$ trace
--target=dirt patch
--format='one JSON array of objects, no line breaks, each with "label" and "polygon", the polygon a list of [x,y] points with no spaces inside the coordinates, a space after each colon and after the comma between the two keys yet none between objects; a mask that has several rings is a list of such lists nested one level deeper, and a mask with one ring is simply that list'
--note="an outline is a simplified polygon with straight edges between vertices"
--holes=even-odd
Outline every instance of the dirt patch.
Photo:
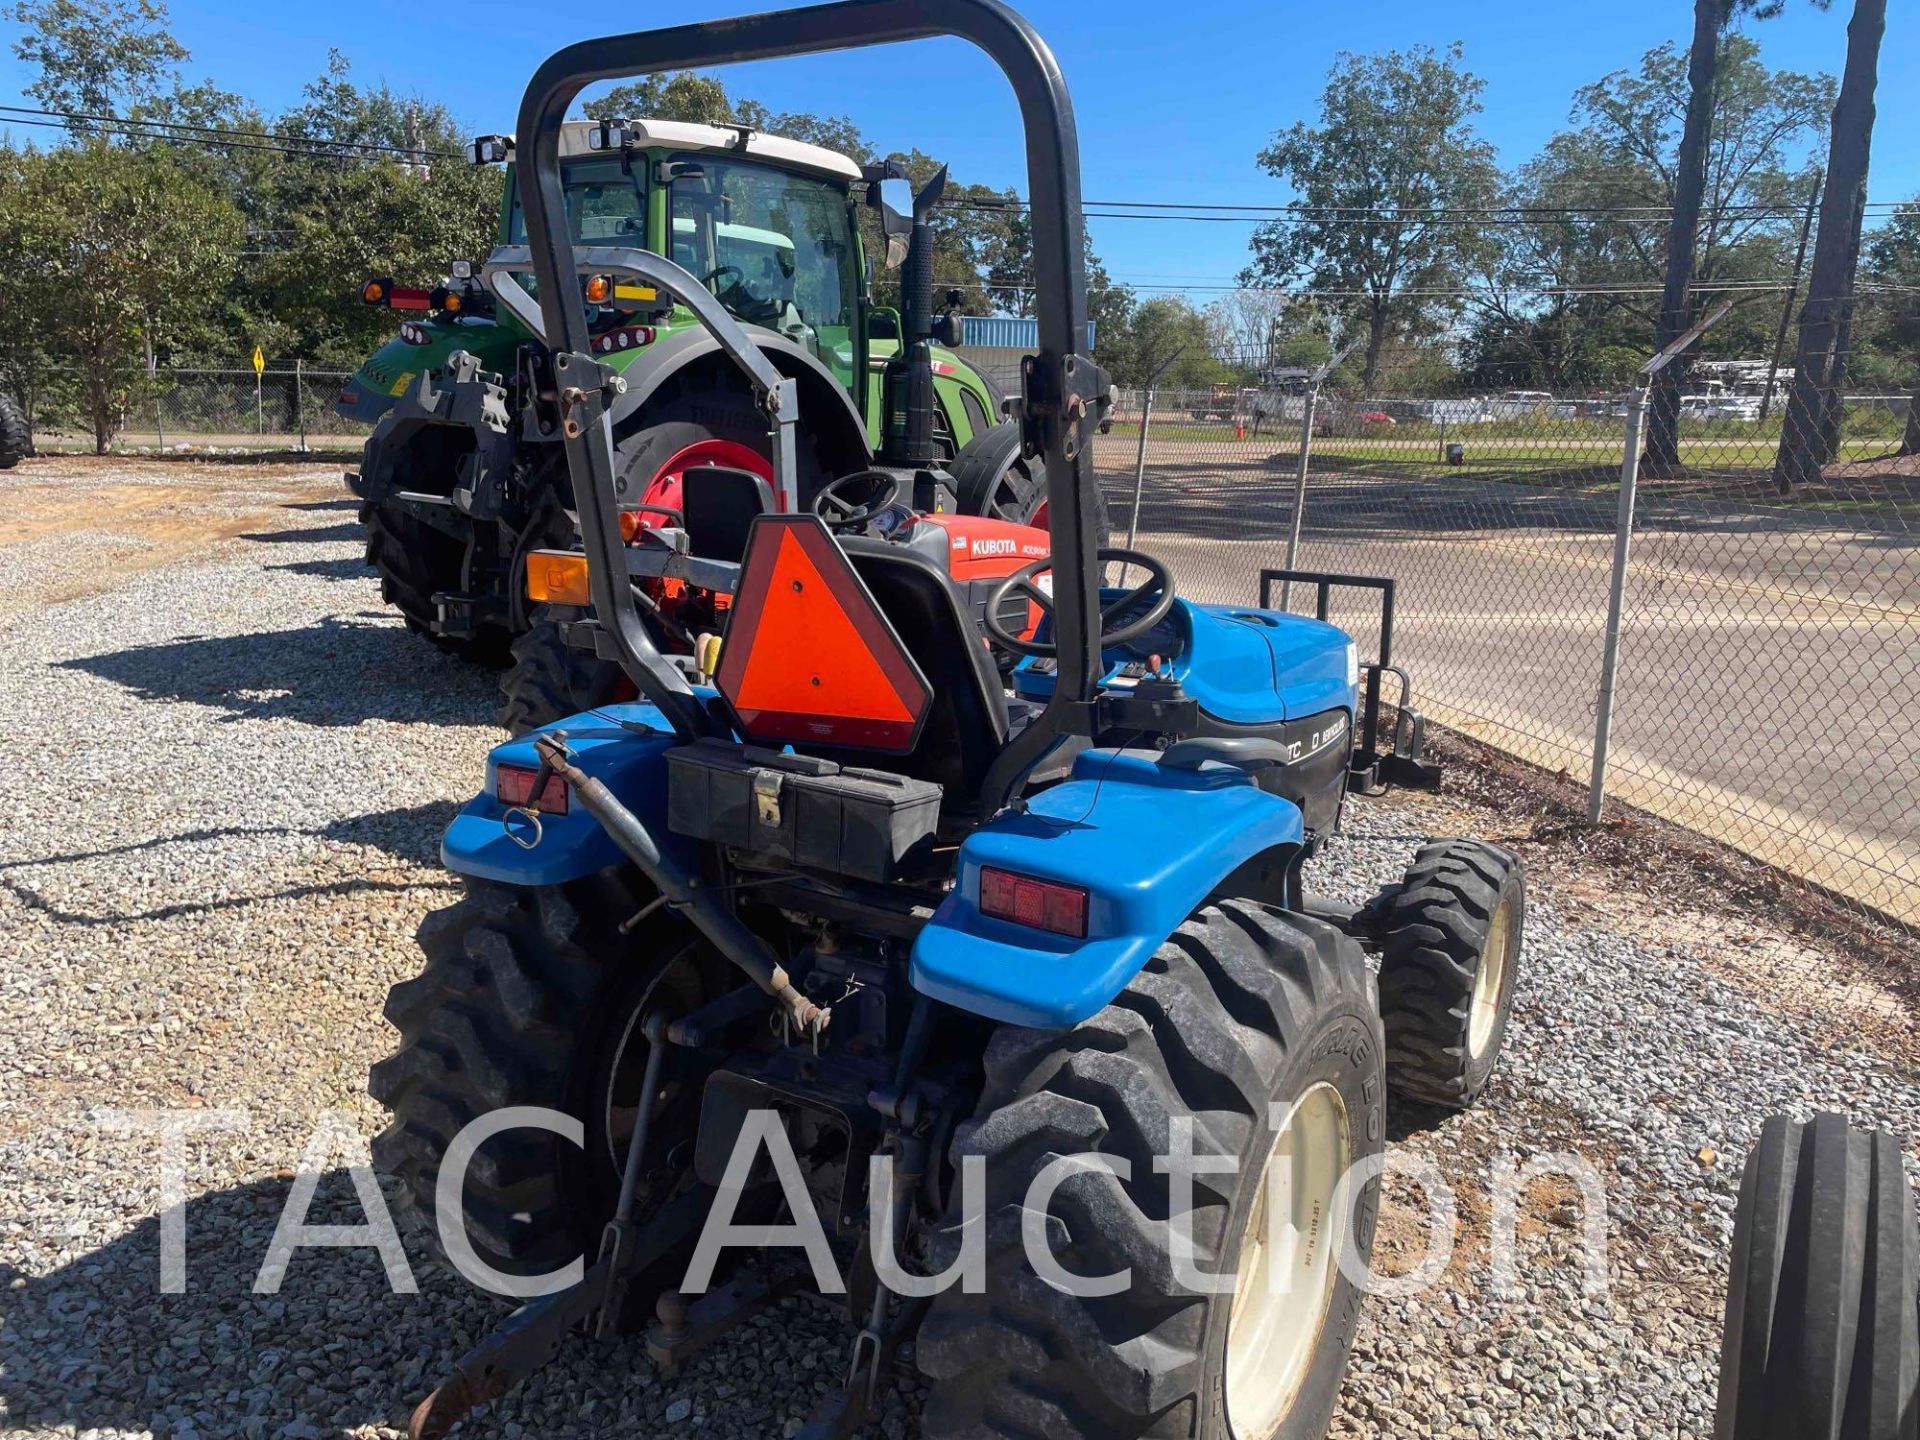
[{"label": "dirt patch", "polygon": [[[292,522],[292,515],[337,505],[347,519],[353,510],[336,466],[306,458],[294,463],[133,460],[120,457],[41,456],[30,459],[12,473],[4,490],[8,524],[0,534],[0,558],[11,554],[21,561],[19,580],[6,608],[12,611],[82,598],[112,590],[127,573],[170,564],[252,531],[278,529]],[[69,564],[60,544],[62,537],[85,537],[86,564]]]},{"label": "dirt patch", "polygon": [[1596,826],[1586,822],[1583,800],[1564,775],[1555,776],[1452,731],[1436,736],[1433,749],[1447,765],[1447,793],[1414,802],[1435,815],[1435,828],[1481,834],[1519,852],[1529,865],[1530,881],[1553,895],[1571,919],[1602,926],[1647,944],[1687,947],[1711,973],[1774,1013],[1802,1020],[1829,1042],[1870,1049],[1910,1074],[1920,1072],[1920,1030],[1912,1018],[1920,993],[1920,933],[1697,834],[1625,806],[1621,817]]}]

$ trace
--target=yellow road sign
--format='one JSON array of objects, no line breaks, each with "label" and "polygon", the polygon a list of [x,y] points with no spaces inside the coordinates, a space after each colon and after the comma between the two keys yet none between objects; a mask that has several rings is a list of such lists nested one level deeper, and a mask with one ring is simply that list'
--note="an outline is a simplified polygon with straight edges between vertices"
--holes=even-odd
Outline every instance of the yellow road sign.
[{"label": "yellow road sign", "polygon": [[252,358],[252,364],[258,378],[263,374],[266,362],[264,355],[260,347],[256,346]]}]

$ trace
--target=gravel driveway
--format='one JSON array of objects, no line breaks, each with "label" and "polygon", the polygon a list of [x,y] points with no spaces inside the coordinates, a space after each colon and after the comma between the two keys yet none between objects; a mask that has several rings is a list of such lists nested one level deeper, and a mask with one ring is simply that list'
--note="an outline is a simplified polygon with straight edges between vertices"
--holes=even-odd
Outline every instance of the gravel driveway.
[{"label": "gravel driveway", "polygon": [[[252,1291],[295,1171],[323,1113],[343,1110],[363,1137],[379,1127],[363,1076],[390,1043],[379,1010],[388,985],[414,972],[413,928],[453,892],[435,860],[438,836],[494,740],[492,680],[439,655],[381,609],[331,468],[210,478],[200,500],[211,544],[155,555],[122,532],[107,570],[49,579],[48,557],[73,551],[74,521],[0,547],[0,706],[18,725],[0,845],[0,1189],[0,1436],[390,1436],[435,1377],[503,1314],[409,1245],[417,1293],[393,1295],[372,1249],[302,1250],[275,1295]],[[1508,1059],[1479,1111],[1461,1117],[1395,1110],[1395,1151],[1434,1160],[1455,1193],[1464,1229],[1441,1284],[1412,1297],[1370,1302],[1336,1435],[1702,1437],[1710,1431],[1726,1241],[1741,1158],[1767,1111],[1835,1109],[1913,1140],[1920,1128],[1916,1079],[1876,1055],[1839,1053],[1709,973],[1716,936],[1695,924],[1661,944],[1658,914],[1622,934],[1585,925],[1550,875],[1538,875]],[[784,1436],[842,1366],[849,1336],[818,1306],[793,1300],[667,1379],[652,1375],[635,1344],[574,1344],[559,1363],[469,1424],[475,1436]],[[1549,1152],[1582,1152],[1605,1183],[1609,1286],[1602,1296],[1581,1293],[1579,1188],[1554,1176],[1533,1187],[1520,1219],[1524,1259],[1514,1294],[1494,1294],[1487,1254],[1489,1180],[1496,1164]],[[1353,900],[1397,874],[1430,826],[1501,833],[1504,817],[1419,798],[1355,807],[1353,833],[1316,865],[1323,886]],[[160,1295],[156,1141],[102,1125],[102,1110],[243,1111],[247,1128],[200,1134],[188,1144],[187,1292]],[[1383,1223],[1388,1268],[1408,1269],[1422,1253],[1419,1191],[1396,1181]],[[363,1219],[339,1151],[325,1157],[313,1221]],[[913,1436],[918,1397],[903,1383],[871,1434]],[[96,467],[49,460],[17,472],[29,483],[98,476]],[[160,484],[134,466],[116,485]]]}]

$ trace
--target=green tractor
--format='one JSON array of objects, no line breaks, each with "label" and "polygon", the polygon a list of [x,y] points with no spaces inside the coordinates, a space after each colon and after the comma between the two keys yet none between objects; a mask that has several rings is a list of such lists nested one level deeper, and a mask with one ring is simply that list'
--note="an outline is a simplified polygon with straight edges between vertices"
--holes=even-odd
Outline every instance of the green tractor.
[{"label": "green tractor", "polygon": [[[568,122],[561,137],[565,189],[575,246],[643,247],[694,272],[798,391],[798,496],[779,497],[786,508],[806,508],[823,479],[880,464],[952,476],[944,491],[918,497],[926,508],[1044,525],[1045,496],[993,387],[950,349],[960,340],[959,291],[936,312],[930,219],[945,183],[944,171],[915,197],[896,166],[862,166],[831,150],[746,129],[650,120]],[[377,424],[349,486],[362,503],[369,561],[406,623],[448,651],[504,669],[502,722],[517,733],[628,694],[617,665],[567,646],[565,618],[524,595],[527,555],[575,545],[574,500],[562,449],[565,420],[526,266],[525,230],[508,137],[475,140],[475,163],[509,163],[499,247],[485,264],[462,262],[431,291],[369,279],[361,298],[409,314],[398,335],[370,357],[341,391],[340,413]],[[609,274],[581,278],[595,352],[626,385],[613,414],[623,527],[633,531],[677,522],[688,470],[726,468],[774,482],[770,419],[741,375],[682,304]],[[666,579],[641,598],[664,646],[684,650],[699,633],[718,629],[729,597]],[[863,207],[876,211],[889,269],[904,258],[903,313],[873,302],[874,271],[860,225]]]}]

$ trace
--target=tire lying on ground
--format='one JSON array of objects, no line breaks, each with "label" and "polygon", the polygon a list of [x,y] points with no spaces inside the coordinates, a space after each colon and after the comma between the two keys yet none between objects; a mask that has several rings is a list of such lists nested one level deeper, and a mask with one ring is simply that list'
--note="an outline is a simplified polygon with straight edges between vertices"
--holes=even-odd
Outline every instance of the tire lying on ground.
[{"label": "tire lying on ground", "polygon": [[7,396],[0,394],[0,469],[9,469],[33,453],[31,427],[24,408]]},{"label": "tire lying on ground", "polygon": [[[464,899],[427,917],[418,934],[426,965],[417,977],[392,987],[384,1012],[401,1036],[398,1051],[372,1068],[368,1090],[393,1116],[371,1145],[375,1164],[402,1184],[402,1203],[434,1223],[439,1169],[456,1135],[473,1120],[508,1106],[556,1109],[581,1122],[584,1145],[538,1128],[514,1128],[493,1136],[475,1153],[462,1191],[466,1233],[480,1261],[511,1276],[543,1275],[584,1254],[590,1263],[614,1206],[648,1046],[639,1024],[656,1005],[681,1014],[707,999],[700,951],[688,930],[672,921],[648,925],[644,954],[617,929],[647,901],[646,887],[616,871],[565,885],[527,889],[472,880]],[[664,1168],[664,1158],[693,1133],[703,1076],[691,1072],[687,1051],[668,1054],[647,1148],[661,1162],[641,1179],[639,1218],[655,1211],[686,1178]]]},{"label": "tire lying on ground", "polygon": [[[971,1156],[984,1159],[986,1289],[972,1296],[956,1283],[935,1297],[918,1341],[918,1365],[934,1382],[921,1422],[927,1440],[1016,1435],[1078,1440],[1150,1436],[1316,1440],[1324,1434],[1350,1350],[1361,1299],[1335,1260],[1344,1196],[1336,1183],[1351,1163],[1379,1154],[1382,1141],[1381,1033],[1374,991],[1359,946],[1328,924],[1228,900],[1190,917],[1110,1006],[1069,1030],[998,1029],[988,1045],[980,1106],[951,1146],[957,1173]],[[1170,1176],[1154,1157],[1172,1155],[1177,1126],[1191,1120],[1191,1153],[1234,1160],[1233,1172],[1194,1174],[1189,1228],[1193,1271],[1225,1280],[1217,1294],[1172,1263],[1176,1207]],[[1051,1285],[1024,1242],[1027,1231],[1046,1234],[1053,1263],[1075,1277],[1131,1276],[1083,1299]],[[1351,1200],[1353,1257],[1370,1258],[1378,1190],[1368,1183]],[[1286,1203],[1268,1161],[1293,1162],[1290,1244],[1270,1245],[1269,1206]],[[965,1214],[957,1193],[931,1251],[937,1268],[953,1263]],[[1030,1185],[1061,1157],[1087,1157],[1043,1206]]]},{"label": "tire lying on ground", "polygon": [[1840,1115],[1822,1114],[1806,1125],[1771,1116],[1745,1166],[1736,1216],[1715,1436],[1720,1440],[1912,1440],[1920,1431],[1920,1242],[1899,1142],[1891,1135],[1854,1129]]},{"label": "tire lying on ground", "polygon": [[1457,1109],[1473,1103],[1492,1075],[1503,1043],[1521,952],[1525,915],[1524,872],[1517,855],[1482,842],[1451,840],[1422,847],[1401,882],[1383,891],[1364,908],[1360,922],[1380,947],[1379,992],[1386,1037],[1388,1081],[1398,1093],[1420,1102]]}]

